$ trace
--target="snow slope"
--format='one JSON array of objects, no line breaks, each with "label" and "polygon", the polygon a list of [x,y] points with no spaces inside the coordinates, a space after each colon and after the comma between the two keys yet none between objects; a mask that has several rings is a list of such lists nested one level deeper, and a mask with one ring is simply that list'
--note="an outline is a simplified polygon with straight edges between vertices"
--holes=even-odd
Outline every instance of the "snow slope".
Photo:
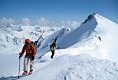
[{"label": "snow slope", "polygon": [[[87,49],[99,50],[97,49],[101,48],[99,53],[100,58],[101,56],[105,56],[106,54],[106,58],[109,59],[116,61],[118,61],[118,53],[117,55],[118,49],[117,45],[118,43],[118,37],[116,36],[118,33],[118,24],[115,23],[111,21],[104,17],[97,14],[93,14],[89,15],[87,19],[76,29],[72,31],[62,39],[61,40],[58,44],[59,47],[63,49],[70,47],[85,47],[85,46],[89,48]],[[103,54],[100,53],[102,52]]]},{"label": "snow slope", "polygon": [[[44,80],[48,80],[46,79],[51,80],[117,80],[118,78],[118,64],[107,60],[102,60],[90,57],[88,54],[87,52],[87,54],[83,53],[78,53],[76,49],[72,49],[70,50],[71,52],[67,49],[63,50],[57,50],[57,52],[60,52],[56,54],[54,59],[52,60],[48,59],[47,56],[49,56],[50,52],[45,55],[47,59],[47,61],[41,62],[39,63],[39,69],[35,71],[33,75],[20,79],[23,80],[28,80],[26,79],[35,80],[40,80],[38,79]],[[40,67],[40,65],[42,65],[47,64],[45,63],[49,64],[43,67],[44,68]],[[72,54],[73,52],[74,54],[74,55]],[[49,62],[51,63],[48,63]]]},{"label": "snow slope", "polygon": [[[118,64],[114,62],[107,60],[97,59],[92,57],[85,53],[80,53],[79,54],[78,49],[70,48],[72,49],[68,49],[58,50],[56,51],[55,58],[51,60],[49,56],[51,53],[49,52],[44,56],[43,57],[39,62],[35,64],[35,70],[33,74],[32,75],[21,78],[20,80],[51,80],[117,80],[118,78]],[[5,76],[0,78],[0,80],[17,80],[17,75],[14,75],[10,76]],[[74,54],[74,55],[72,54],[73,52]]]},{"label": "snow slope", "polygon": [[[57,43],[60,41],[63,36],[67,34],[70,30],[69,28],[63,28],[59,30],[50,35],[49,37],[45,38],[46,39],[42,41],[39,48],[38,47],[37,53],[40,53],[36,56],[38,57],[41,57],[49,51],[50,51],[50,46],[55,39],[57,39],[56,42]],[[58,48],[58,47],[57,46],[57,48]]]},{"label": "snow slope", "polygon": [[[117,41],[114,41],[118,39],[116,35],[118,30],[118,25],[107,19],[97,14],[93,14],[89,16],[88,17],[81,25],[81,26],[60,38],[60,39],[57,43],[59,48],[61,48],[61,49],[56,51],[56,52],[54,60],[50,60],[50,56],[51,54],[50,52],[43,56],[41,60],[39,60],[39,66],[43,61],[44,65],[47,61],[48,63],[48,65],[44,66],[44,67],[36,71],[33,75],[23,78],[23,80],[31,79],[37,80],[41,79],[42,80],[51,80],[117,80],[118,78],[118,64],[115,62],[111,62],[113,61],[117,61],[118,54],[117,56],[116,52],[117,54],[117,47],[116,45]],[[110,47],[110,48],[107,47],[111,46]],[[112,40],[112,44],[111,42]]]},{"label": "snow slope", "polygon": [[[118,30],[118,25],[115,23],[97,14],[91,14],[93,15],[89,15],[87,19],[80,26],[74,30],[70,31],[68,31],[68,29],[63,28],[48,37],[45,37],[41,42],[37,52],[37,57],[39,57],[35,59],[34,70],[33,74],[31,75],[20,78],[20,80],[68,80],[118,80],[118,63],[116,58],[118,57],[117,52],[117,41],[118,37],[116,35]],[[1,69],[0,70],[0,80],[17,80],[18,66],[16,54],[13,54],[12,56],[4,54],[4,56],[0,56],[0,65],[2,65]],[[53,42],[55,38],[59,38],[57,40],[57,45],[59,49],[56,50],[56,55],[55,53],[54,59],[50,59],[51,53],[49,50],[49,45]],[[19,74],[22,74],[22,67],[23,67],[22,63],[21,64],[21,73]],[[4,64],[8,62],[8,65]],[[20,62],[23,62],[23,58],[22,57],[22,61]],[[27,31],[30,32],[30,31],[31,30]]]}]

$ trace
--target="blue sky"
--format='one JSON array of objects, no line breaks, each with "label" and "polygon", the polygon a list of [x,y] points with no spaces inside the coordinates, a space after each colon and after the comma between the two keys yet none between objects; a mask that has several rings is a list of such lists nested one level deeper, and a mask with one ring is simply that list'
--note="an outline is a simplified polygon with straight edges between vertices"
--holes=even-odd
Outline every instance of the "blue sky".
[{"label": "blue sky", "polygon": [[5,17],[10,18],[8,17],[18,19],[26,17],[30,19],[34,19],[42,17],[48,18],[54,20],[80,20],[80,21],[85,19],[88,15],[95,12],[112,20],[118,23],[118,0],[0,0],[0,18]]}]

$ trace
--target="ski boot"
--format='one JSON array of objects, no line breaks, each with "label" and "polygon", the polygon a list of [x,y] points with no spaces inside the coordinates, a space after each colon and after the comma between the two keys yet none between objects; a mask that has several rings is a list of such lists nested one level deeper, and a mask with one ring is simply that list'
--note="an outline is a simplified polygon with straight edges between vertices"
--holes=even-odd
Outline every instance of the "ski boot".
[{"label": "ski boot", "polygon": [[27,74],[30,75],[32,74],[32,71],[31,71]]},{"label": "ski boot", "polygon": [[27,75],[27,71],[25,71],[21,74],[23,75]]}]

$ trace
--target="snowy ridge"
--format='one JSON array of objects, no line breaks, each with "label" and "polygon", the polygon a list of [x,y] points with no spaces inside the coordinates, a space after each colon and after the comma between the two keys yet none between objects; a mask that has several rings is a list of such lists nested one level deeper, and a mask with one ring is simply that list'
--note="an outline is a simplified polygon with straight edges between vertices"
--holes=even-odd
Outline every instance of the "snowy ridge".
[{"label": "snowy ridge", "polygon": [[[68,49],[61,50],[57,50],[56,53],[55,57],[52,61],[49,56],[52,53],[48,52],[45,56],[44,55],[41,61],[35,64],[35,70],[33,74],[32,75],[21,78],[20,80],[39,80],[39,79],[43,80],[47,80],[48,77],[48,80],[79,80],[109,80],[117,80],[118,78],[118,64],[114,62],[108,60],[104,60],[93,58],[87,54],[86,53],[82,53],[75,51],[78,50],[73,48],[69,52]],[[7,80],[17,80],[17,75],[12,75],[14,76],[6,77],[1,77],[0,80],[4,79]],[[73,52],[74,54],[74,55],[72,54]]]},{"label": "snowy ridge", "polygon": [[[57,43],[60,41],[63,36],[67,34],[70,30],[71,29],[66,28],[62,28],[62,29],[55,32],[48,37],[44,40],[41,42],[40,46],[37,51],[37,53],[40,53],[36,56],[41,57],[45,54],[50,50],[50,46],[55,39],[57,39],[56,42]],[[59,48],[58,46],[57,48]]]},{"label": "snowy ridge", "polygon": [[[35,60],[34,69],[33,74],[25,77],[23,77],[19,80],[68,80],[118,80],[118,53],[117,55],[118,50],[117,46],[118,42],[118,37],[115,35],[118,34],[118,24],[115,23],[111,21],[104,17],[94,13],[94,14],[89,15],[85,21],[77,28],[73,30],[71,30],[67,28],[59,28],[54,30],[49,28],[48,28],[50,33],[46,32],[45,35],[38,43],[39,46],[37,50],[37,56]],[[17,77],[18,64],[17,59],[18,55],[16,54],[10,55],[4,55],[0,54],[0,63],[1,67],[0,74],[0,80],[17,80],[18,75]],[[23,39],[20,37],[22,41],[25,40],[25,37],[32,37],[31,40],[35,40],[42,29],[43,29],[44,32],[44,28],[39,28],[41,27],[35,26],[35,28],[29,26],[25,31],[25,27],[22,28],[20,33],[16,32],[16,34],[13,30],[14,35],[22,34]],[[56,37],[57,39],[57,49],[53,60],[50,58],[51,54],[50,50],[49,52],[49,47],[51,43],[55,40]],[[1,41],[3,41],[2,39],[5,38],[4,33],[0,35],[2,35]],[[23,64],[21,64],[21,71],[23,68]],[[24,37],[23,34],[28,34],[28,35]],[[22,61],[20,62],[23,62],[23,58],[21,59]],[[10,64],[9,68],[7,66]],[[45,27],[46,29],[47,31],[47,27]],[[9,63],[9,64],[5,64],[5,63]],[[13,51],[9,52],[12,53]],[[19,74],[22,74],[22,70],[21,73]]]},{"label": "snowy ridge", "polygon": [[[118,50],[116,43],[118,44],[118,37],[115,35],[118,34],[118,25],[115,23],[97,14],[91,14],[93,15],[89,15],[88,17],[79,27],[72,31],[68,34],[62,39],[61,40],[58,44],[59,47],[63,49],[70,47],[77,47],[75,48],[82,47],[86,47],[84,46],[88,47],[89,51],[90,49],[95,50],[99,51],[98,52],[97,57],[98,55],[101,56],[105,56],[106,54],[106,59],[110,59],[114,61],[118,61],[117,59],[118,55],[117,54]],[[92,56],[94,55],[93,53]]]},{"label": "snowy ridge", "polygon": [[[89,19],[85,20],[85,22],[81,24],[79,27],[74,30],[67,35],[60,42],[60,43],[58,44],[60,48],[66,48],[69,47],[75,44],[75,43],[80,42],[82,39],[84,39],[90,36],[94,29],[95,29],[95,25],[97,25],[97,23],[95,17],[92,16],[92,19],[90,20]],[[89,21],[89,22],[86,22],[86,21]],[[62,45],[63,43],[64,45]],[[86,23],[85,23],[86,22]]]}]

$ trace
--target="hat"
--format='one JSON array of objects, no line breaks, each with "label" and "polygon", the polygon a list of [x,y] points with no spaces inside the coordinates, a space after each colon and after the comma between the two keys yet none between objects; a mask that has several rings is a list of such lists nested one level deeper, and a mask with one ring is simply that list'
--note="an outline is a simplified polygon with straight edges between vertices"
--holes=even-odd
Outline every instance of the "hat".
[{"label": "hat", "polygon": [[30,43],[30,39],[26,39],[25,41],[26,43]]}]

